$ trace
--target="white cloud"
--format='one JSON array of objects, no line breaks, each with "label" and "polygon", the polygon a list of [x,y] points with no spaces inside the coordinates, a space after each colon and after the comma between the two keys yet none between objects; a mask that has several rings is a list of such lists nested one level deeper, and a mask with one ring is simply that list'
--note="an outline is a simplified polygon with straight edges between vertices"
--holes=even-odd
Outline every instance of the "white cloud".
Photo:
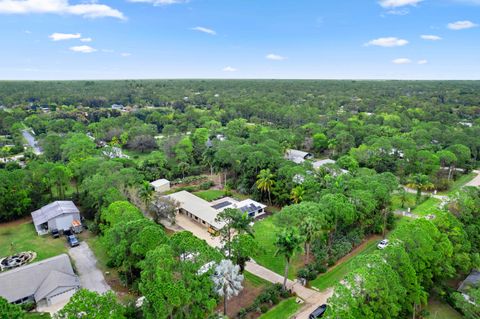
[{"label": "white cloud", "polygon": [[216,31],[213,30],[208,28],[198,26],[193,28],[192,29],[192,30],[201,32],[206,33],[211,35],[215,35],[217,34]]},{"label": "white cloud", "polygon": [[278,61],[286,60],[287,58],[283,56],[271,53],[267,55],[266,54],[266,59]]},{"label": "white cloud", "polygon": [[434,41],[438,41],[443,39],[439,36],[435,35],[421,35],[421,38],[425,40]]},{"label": "white cloud", "polygon": [[27,34],[31,34],[33,33],[29,30],[25,30],[24,33]]},{"label": "white cloud", "polygon": [[238,70],[235,68],[230,66],[226,66],[226,67],[222,69],[222,71],[227,72],[235,72]]},{"label": "white cloud", "polygon": [[423,1],[424,0],[380,0],[379,3],[382,7],[387,8],[394,8],[406,6],[415,6],[419,3]]},{"label": "white cloud", "polygon": [[74,46],[69,48],[71,51],[83,53],[89,53],[96,52],[97,50],[87,45],[83,45],[81,46]]},{"label": "white cloud", "polygon": [[131,53],[126,52],[119,54],[123,57],[128,57],[132,55]]},{"label": "white cloud", "polygon": [[155,6],[167,5],[178,4],[187,3],[190,1],[188,0],[128,0],[129,2],[136,3],[149,3],[154,5]]},{"label": "white cloud", "polygon": [[76,15],[88,18],[92,18],[111,17],[121,19],[126,19],[122,12],[107,5],[99,4],[94,2],[90,3],[77,4],[75,5],[69,3],[69,0],[0,0],[0,14],[34,14],[32,13],[43,14],[47,13],[54,14],[69,14]]},{"label": "white cloud", "polygon": [[447,26],[449,29],[454,30],[460,30],[473,28],[478,26],[478,25],[470,21],[466,20],[464,21],[458,21],[453,23],[449,23]]},{"label": "white cloud", "polygon": [[394,10],[389,10],[385,13],[392,15],[396,15],[403,16],[409,14],[409,10],[407,9],[403,9],[397,10],[399,9],[392,9]]},{"label": "white cloud", "polygon": [[401,39],[394,37],[383,37],[385,38],[380,38],[372,40],[365,44],[365,46],[373,46],[390,47],[394,47],[403,46],[409,43],[408,42],[407,40]]},{"label": "white cloud", "polygon": [[428,60],[424,59],[420,60],[417,62],[419,65],[423,65],[428,63]]},{"label": "white cloud", "polygon": [[77,39],[81,38],[81,34],[79,33],[72,34],[66,33],[54,33],[49,36],[49,38],[53,41],[61,41],[66,40]]},{"label": "white cloud", "polygon": [[412,61],[410,59],[406,58],[398,58],[391,61],[395,64],[410,64]]},{"label": "white cloud", "polygon": [[93,39],[89,37],[85,38],[81,38],[80,41],[83,42],[91,42]]}]

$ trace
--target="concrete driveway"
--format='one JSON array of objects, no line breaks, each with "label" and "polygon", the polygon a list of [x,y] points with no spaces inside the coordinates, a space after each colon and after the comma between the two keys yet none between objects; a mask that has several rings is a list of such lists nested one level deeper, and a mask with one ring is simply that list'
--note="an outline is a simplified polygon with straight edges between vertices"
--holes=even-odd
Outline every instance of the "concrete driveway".
[{"label": "concrete driveway", "polygon": [[220,237],[212,237],[208,232],[207,228],[192,220],[186,216],[182,214],[176,214],[176,226],[184,230],[190,231],[194,235],[199,238],[205,240],[210,246],[215,247],[221,247]]},{"label": "concrete driveway", "polygon": [[93,291],[100,293],[104,293],[111,290],[111,288],[106,282],[102,272],[96,265],[97,261],[92,251],[86,242],[82,241],[78,247],[69,248],[69,254],[73,261],[78,274],[80,278],[81,287]]}]

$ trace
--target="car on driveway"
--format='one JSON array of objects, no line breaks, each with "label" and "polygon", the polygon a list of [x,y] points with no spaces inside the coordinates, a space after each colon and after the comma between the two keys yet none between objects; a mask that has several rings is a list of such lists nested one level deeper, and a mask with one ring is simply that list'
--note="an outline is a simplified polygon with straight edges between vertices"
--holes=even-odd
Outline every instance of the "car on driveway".
[{"label": "car on driveway", "polygon": [[68,236],[67,237],[67,241],[71,247],[74,247],[79,245],[79,242],[75,235],[70,235]]},{"label": "car on driveway", "polygon": [[389,240],[387,239],[383,239],[377,246],[378,249],[383,249],[387,247],[389,243]]},{"label": "car on driveway", "polygon": [[327,307],[327,305],[325,304],[323,304],[316,309],[309,315],[309,319],[315,319],[323,317],[326,311]]}]

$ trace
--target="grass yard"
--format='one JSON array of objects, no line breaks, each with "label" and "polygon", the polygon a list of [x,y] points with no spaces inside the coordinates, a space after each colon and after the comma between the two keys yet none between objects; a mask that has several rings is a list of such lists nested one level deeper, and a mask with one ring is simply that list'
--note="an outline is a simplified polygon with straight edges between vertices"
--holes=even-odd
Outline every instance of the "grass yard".
[{"label": "grass yard", "polygon": [[49,313],[40,313],[33,312],[29,313],[26,313],[26,318],[29,319],[51,319],[51,317]]},{"label": "grass yard", "polygon": [[271,284],[270,282],[251,273],[247,271],[243,271],[245,272],[243,273],[245,281],[247,281],[255,287],[262,287],[267,286]]},{"label": "grass yard", "polygon": [[34,261],[39,261],[48,258],[67,252],[66,242],[63,237],[55,239],[48,235],[38,236],[35,230],[33,223],[26,220],[22,222],[15,222],[0,224],[0,257],[8,256],[14,253],[25,251],[33,251],[37,253],[37,257]]},{"label": "grass yard", "polygon": [[223,190],[219,190],[211,189],[213,190],[209,190],[194,192],[193,194],[205,200],[210,202],[223,197],[225,192]]},{"label": "grass yard", "polygon": [[428,303],[427,307],[426,308],[430,314],[425,318],[430,319],[460,319],[464,317],[460,314],[454,309],[449,305],[444,302],[441,301],[436,298],[431,298]]},{"label": "grass yard", "polygon": [[349,256],[349,259],[337,265],[332,269],[326,273],[320,275],[314,280],[310,282],[310,286],[316,288],[321,291],[333,286],[342,280],[349,272],[354,270],[353,267],[354,261],[358,256],[363,255],[370,254],[376,250],[376,246],[379,240],[376,237],[369,240],[369,242]]},{"label": "grass yard", "polygon": [[401,199],[401,197],[397,194],[392,195],[392,200],[391,207],[393,211],[403,209],[407,210],[406,209],[409,207],[414,207],[415,205],[415,194],[413,194],[407,193],[406,198],[404,205],[404,208],[402,208]]},{"label": "grass yard", "polygon": [[449,190],[445,192],[439,192],[439,194],[444,195],[446,195],[454,193],[457,191],[467,183],[473,179],[473,178],[477,175],[473,172],[470,173],[465,175],[463,175],[459,178],[453,182]]},{"label": "grass yard", "polygon": [[301,305],[296,302],[296,299],[297,298],[293,297],[286,300],[281,301],[280,303],[266,313],[260,316],[259,319],[288,319],[300,309]]},{"label": "grass yard", "polygon": [[431,214],[435,214],[439,212],[440,211],[439,207],[438,207],[441,202],[440,200],[436,198],[431,197],[425,201],[417,206],[416,208],[412,210],[413,213],[418,215],[421,216],[425,216]]},{"label": "grass yard", "polygon": [[[260,221],[258,221],[254,224],[255,238],[259,244],[262,250],[262,252],[252,257],[259,264],[281,275],[284,275],[285,259],[280,256],[275,256],[276,248],[274,244],[276,239],[276,235],[280,230],[274,225],[272,215]],[[289,270],[289,279],[294,279],[296,275],[297,270],[303,266],[302,255],[297,253],[293,258]]]}]

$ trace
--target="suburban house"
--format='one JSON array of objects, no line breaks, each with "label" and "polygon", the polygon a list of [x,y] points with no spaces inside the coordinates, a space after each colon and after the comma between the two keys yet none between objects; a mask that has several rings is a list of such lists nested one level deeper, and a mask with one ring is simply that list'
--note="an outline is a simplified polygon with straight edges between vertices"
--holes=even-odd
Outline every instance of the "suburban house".
[{"label": "suburban house", "polygon": [[150,184],[155,190],[155,192],[166,192],[170,190],[170,181],[166,179],[159,179],[150,183]]},{"label": "suburban house", "polygon": [[74,272],[68,255],[63,254],[47,259],[26,265],[4,272],[0,273],[0,296],[4,298],[10,303],[19,304],[27,302],[34,302],[39,306],[49,306],[67,302],[70,298],[80,287],[80,283],[79,279]]},{"label": "suburban house", "polygon": [[71,228],[74,221],[80,221],[80,213],[78,209],[72,201],[55,201],[31,213],[34,225],[36,230],[39,235],[45,234],[54,229],[61,231],[69,230]]},{"label": "suburban house", "polygon": [[304,162],[306,160],[314,158],[312,157],[314,156],[310,153],[298,150],[288,149],[285,154],[285,159],[295,162],[295,163],[300,164]]},{"label": "suburban house", "polygon": [[[318,160],[314,162],[313,163],[313,167],[315,170],[319,170],[322,167],[326,165],[328,165],[328,166],[336,164],[336,161],[331,159],[325,159],[321,160]],[[347,173],[349,171],[342,169],[340,169],[340,172],[343,174]]]},{"label": "suburban house", "polygon": [[225,225],[215,221],[218,211],[211,207],[209,202],[186,191],[182,191],[168,195],[168,197],[176,201],[180,204],[179,211],[180,214],[183,214],[200,224],[204,225],[210,233],[215,233]]},{"label": "suburban house", "polygon": [[228,208],[238,209],[244,213],[247,213],[250,217],[255,218],[264,214],[265,214],[265,209],[267,206],[251,199],[247,199],[242,201],[238,201],[234,199],[229,197],[223,198],[210,203],[214,209],[220,212]]},{"label": "suburban house", "polygon": [[472,272],[466,277],[464,281],[462,281],[458,289],[457,290],[462,293],[462,294],[466,301],[472,302],[470,298],[469,293],[470,288],[475,287],[480,287],[480,271],[478,270],[472,270]]},{"label": "suburban house", "polygon": [[263,215],[265,212],[266,205],[257,202],[251,199],[247,199],[242,201],[238,201],[232,198],[227,197],[211,202],[211,203],[186,191],[181,191],[176,193],[168,195],[168,197],[178,202],[180,206],[179,209],[179,213],[183,214],[200,224],[204,225],[210,233],[215,233],[224,226],[223,224],[215,221],[216,218],[219,213],[228,208],[233,208],[238,209],[243,212],[254,218]]}]

